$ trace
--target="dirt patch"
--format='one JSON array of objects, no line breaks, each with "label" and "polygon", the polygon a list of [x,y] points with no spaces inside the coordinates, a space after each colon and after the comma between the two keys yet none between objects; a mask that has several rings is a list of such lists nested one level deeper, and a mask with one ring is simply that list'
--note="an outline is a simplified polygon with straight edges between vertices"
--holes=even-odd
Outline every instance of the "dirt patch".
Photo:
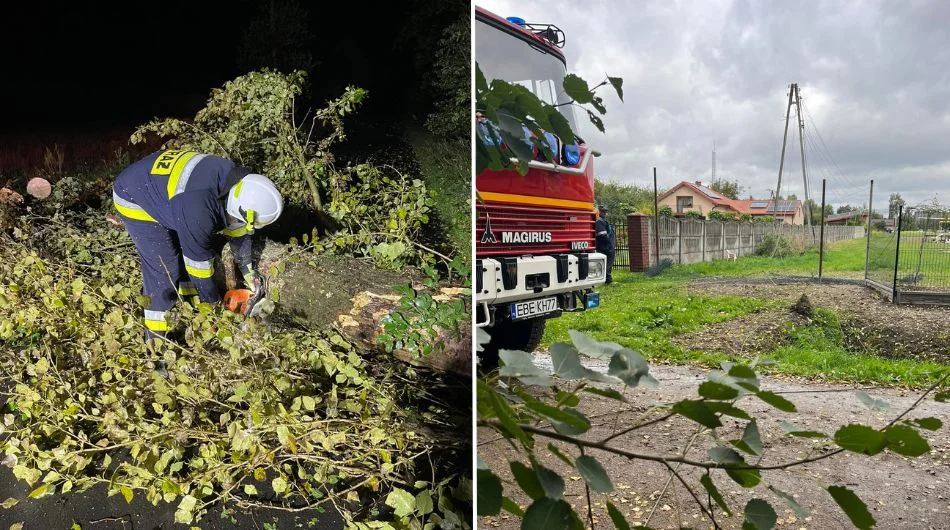
[{"label": "dirt patch", "polygon": [[711,352],[721,352],[739,357],[752,358],[758,354],[772,351],[779,345],[785,342],[792,327],[808,325],[809,319],[795,311],[784,309],[771,309],[760,311],[718,323],[708,325],[694,332],[673,337],[671,342],[686,349],[698,349]]},{"label": "dirt patch", "polygon": [[[786,302],[790,308],[804,293],[814,307],[829,309],[837,313],[844,337],[844,346],[851,351],[869,353],[892,358],[909,358],[950,362],[950,308],[895,305],[885,300],[872,290],[860,285],[803,283],[746,283],[736,279],[723,280],[704,280],[691,283],[687,288],[690,293],[705,296],[733,295]],[[768,310],[711,326],[676,339],[680,345],[703,345],[703,350],[708,350],[711,343],[722,347],[717,350],[732,353],[766,352],[772,349],[766,339],[776,337],[774,330],[770,336],[768,330],[781,328],[783,322],[796,324],[796,316],[793,312]],[[754,335],[765,330],[765,338],[759,339]],[[717,332],[728,336],[720,337]]]},{"label": "dirt patch", "polygon": [[[923,432],[933,451],[913,460],[889,452],[870,458],[848,452],[786,471],[764,471],[762,485],[746,490],[730,480],[723,472],[714,470],[711,477],[737,516],[729,518],[717,511],[717,522],[725,529],[741,529],[743,506],[754,497],[767,499],[780,517],[776,528],[806,529],[838,529],[853,527],[821,485],[848,485],[867,505],[879,528],[950,529],[950,433],[946,427],[950,420],[950,408],[928,399],[910,417],[939,417],[946,426],[935,432]],[[889,402],[889,411],[872,411],[862,404],[848,386],[817,384],[797,378],[766,378],[761,388],[782,393],[798,407],[798,413],[783,413],[752,397],[743,398],[736,404],[757,419],[764,449],[763,466],[787,462],[829,450],[822,442],[785,436],[779,425],[780,419],[826,433],[852,422],[881,427],[911,404],[920,394],[896,389],[866,389],[871,395]],[[651,510],[650,528],[708,528],[712,526],[678,482],[666,489],[669,474],[661,464],[632,461],[595,450],[591,452],[608,469],[616,490],[607,496],[591,493],[597,529],[613,528],[606,511],[606,499],[618,507],[631,525],[646,523]],[[627,426],[634,425],[663,414],[650,408],[684,399],[696,399],[696,388],[705,378],[706,372],[697,368],[655,365],[650,370],[660,382],[659,388],[626,390],[627,404],[585,394],[579,409],[595,424],[585,438],[597,441]],[[681,453],[697,430],[697,423],[677,417],[612,440],[611,445],[633,452],[652,455]],[[480,429],[478,453],[503,480],[506,495],[525,508],[531,501],[518,490],[507,461],[517,457],[507,442],[499,440],[495,431]],[[569,468],[546,449],[549,440],[538,437],[535,454],[542,463],[563,475],[565,482],[565,498],[580,514],[586,514],[584,483],[576,470]],[[766,484],[793,495],[811,514],[801,520],[780,499],[765,489]],[[518,529],[521,523],[516,518],[501,516],[480,518],[479,528]],[[711,439],[703,434],[685,453],[693,460],[707,460]],[[739,438],[745,423],[724,418],[725,427],[718,429],[722,439]],[[687,482],[701,491],[699,471],[682,467]],[[556,446],[571,457],[579,456],[577,450],[557,441]],[[585,366],[605,372],[606,364],[585,360]],[[538,354],[535,363],[550,366],[550,356]]]}]

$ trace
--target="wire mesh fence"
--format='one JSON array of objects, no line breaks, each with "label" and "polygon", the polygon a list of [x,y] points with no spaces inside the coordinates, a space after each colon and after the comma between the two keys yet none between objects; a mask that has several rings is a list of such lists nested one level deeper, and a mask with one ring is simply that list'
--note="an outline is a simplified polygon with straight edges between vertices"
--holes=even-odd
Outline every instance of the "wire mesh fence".
[{"label": "wire mesh fence", "polygon": [[886,225],[880,230],[872,230],[868,238],[868,254],[866,277],[869,284],[899,303],[950,304],[950,208],[934,203],[925,205],[913,206],[900,209],[894,226]]}]

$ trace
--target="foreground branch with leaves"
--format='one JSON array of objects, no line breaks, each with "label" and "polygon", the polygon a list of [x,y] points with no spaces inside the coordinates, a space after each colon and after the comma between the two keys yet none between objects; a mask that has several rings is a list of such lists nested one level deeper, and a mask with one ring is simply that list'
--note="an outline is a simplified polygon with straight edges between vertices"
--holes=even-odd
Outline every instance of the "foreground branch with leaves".
[{"label": "foreground branch with leaves", "polygon": [[[572,344],[556,343],[550,349],[553,367],[548,371],[536,365],[527,352],[501,351],[503,364],[495,375],[479,379],[477,389],[479,426],[497,432],[522,458],[508,462],[518,487],[532,502],[523,511],[505,490],[497,471],[479,458],[477,515],[497,515],[502,509],[520,518],[522,529],[584,529],[583,515],[593,527],[592,494],[609,494],[615,490],[610,474],[597,458],[598,454],[615,455],[632,461],[662,463],[670,478],[681,484],[705,516],[705,523],[721,529],[719,517],[739,511],[726,502],[710,471],[721,470],[741,488],[767,490],[803,518],[809,514],[791,493],[779,490],[770,482],[768,472],[777,473],[833,457],[846,451],[871,457],[886,452],[912,458],[927,454],[931,448],[921,432],[940,429],[943,423],[934,417],[913,418],[911,413],[932,393],[938,402],[950,399],[947,383],[950,372],[944,373],[915,402],[880,428],[859,424],[844,425],[832,433],[803,429],[785,421],[781,424],[786,436],[814,439],[837,447],[800,459],[763,463],[764,450],[757,419],[736,402],[752,396],[783,412],[797,413],[795,404],[775,392],[762,389],[756,362],[749,365],[726,363],[697,388],[697,399],[685,399],[658,408],[659,417],[617,431],[597,441],[587,437],[593,422],[578,409],[583,398],[592,394],[618,401],[618,413],[630,406],[622,390],[639,386],[656,386],[647,363],[639,354],[614,343],[594,341],[582,333],[571,331]],[[680,453],[660,454],[635,450],[628,435],[649,426],[680,416],[696,424],[695,435],[684,446]],[[573,456],[549,442],[545,450],[583,478],[588,499],[587,514],[578,514],[564,498],[564,478],[543,463],[542,440],[556,441],[577,451]],[[874,527],[876,521],[859,497],[846,484],[831,484],[824,488],[857,529]],[[768,499],[754,498],[743,507],[743,528],[773,529],[778,517]],[[615,527],[620,530],[631,528],[621,512],[606,496],[602,501]],[[709,437],[708,459],[687,458],[688,451],[703,434]],[[589,369],[580,363],[580,354],[609,363],[606,374]],[[881,407],[884,403],[862,393],[858,396],[871,407]],[[699,483],[691,482],[683,467],[700,470]],[[724,433],[736,423],[742,436],[732,438]],[[490,338],[480,333],[478,342],[485,345]]]}]

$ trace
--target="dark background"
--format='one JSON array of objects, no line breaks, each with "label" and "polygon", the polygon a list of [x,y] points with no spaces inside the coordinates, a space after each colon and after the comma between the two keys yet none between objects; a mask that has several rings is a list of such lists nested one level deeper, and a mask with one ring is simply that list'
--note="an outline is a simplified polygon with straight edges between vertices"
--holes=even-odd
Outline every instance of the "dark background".
[{"label": "dark background", "polygon": [[[443,28],[461,16],[468,17],[468,2],[416,1],[369,4],[365,2],[298,2],[294,8],[285,0],[187,1],[173,0],[160,2],[18,2],[4,5],[0,42],[0,133],[19,133],[92,131],[114,127],[130,128],[157,117],[191,117],[204,105],[211,89],[268,62],[310,63],[309,101],[315,106],[339,94],[348,83],[367,89],[370,95],[359,115],[367,120],[397,120],[424,117],[432,105],[429,80],[435,47]],[[281,26],[270,32],[271,20]]]}]

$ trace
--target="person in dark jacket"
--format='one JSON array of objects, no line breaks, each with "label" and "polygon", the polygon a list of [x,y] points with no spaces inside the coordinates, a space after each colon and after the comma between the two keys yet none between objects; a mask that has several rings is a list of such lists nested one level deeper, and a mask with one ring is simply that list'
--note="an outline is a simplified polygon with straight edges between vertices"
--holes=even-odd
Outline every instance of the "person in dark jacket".
[{"label": "person in dark jacket", "polygon": [[230,239],[231,248],[247,289],[255,290],[261,284],[252,263],[252,235],[255,230],[274,222],[282,213],[283,199],[272,181],[224,158],[185,150],[165,150],[155,152],[132,164],[118,175],[113,186],[113,202],[139,254],[143,276],[143,294],[151,299],[144,313],[145,339],[163,338],[168,328],[166,314],[181,298],[198,296],[201,302],[220,303],[222,296],[212,278],[214,254],[212,239],[219,232]]},{"label": "person in dark jacket", "polygon": [[595,224],[596,242],[596,250],[601,253],[605,254],[607,258],[606,271],[606,279],[605,284],[612,284],[612,266],[614,261],[616,244],[616,236],[613,228],[606,218],[608,210],[604,204],[598,207],[600,214]]}]

